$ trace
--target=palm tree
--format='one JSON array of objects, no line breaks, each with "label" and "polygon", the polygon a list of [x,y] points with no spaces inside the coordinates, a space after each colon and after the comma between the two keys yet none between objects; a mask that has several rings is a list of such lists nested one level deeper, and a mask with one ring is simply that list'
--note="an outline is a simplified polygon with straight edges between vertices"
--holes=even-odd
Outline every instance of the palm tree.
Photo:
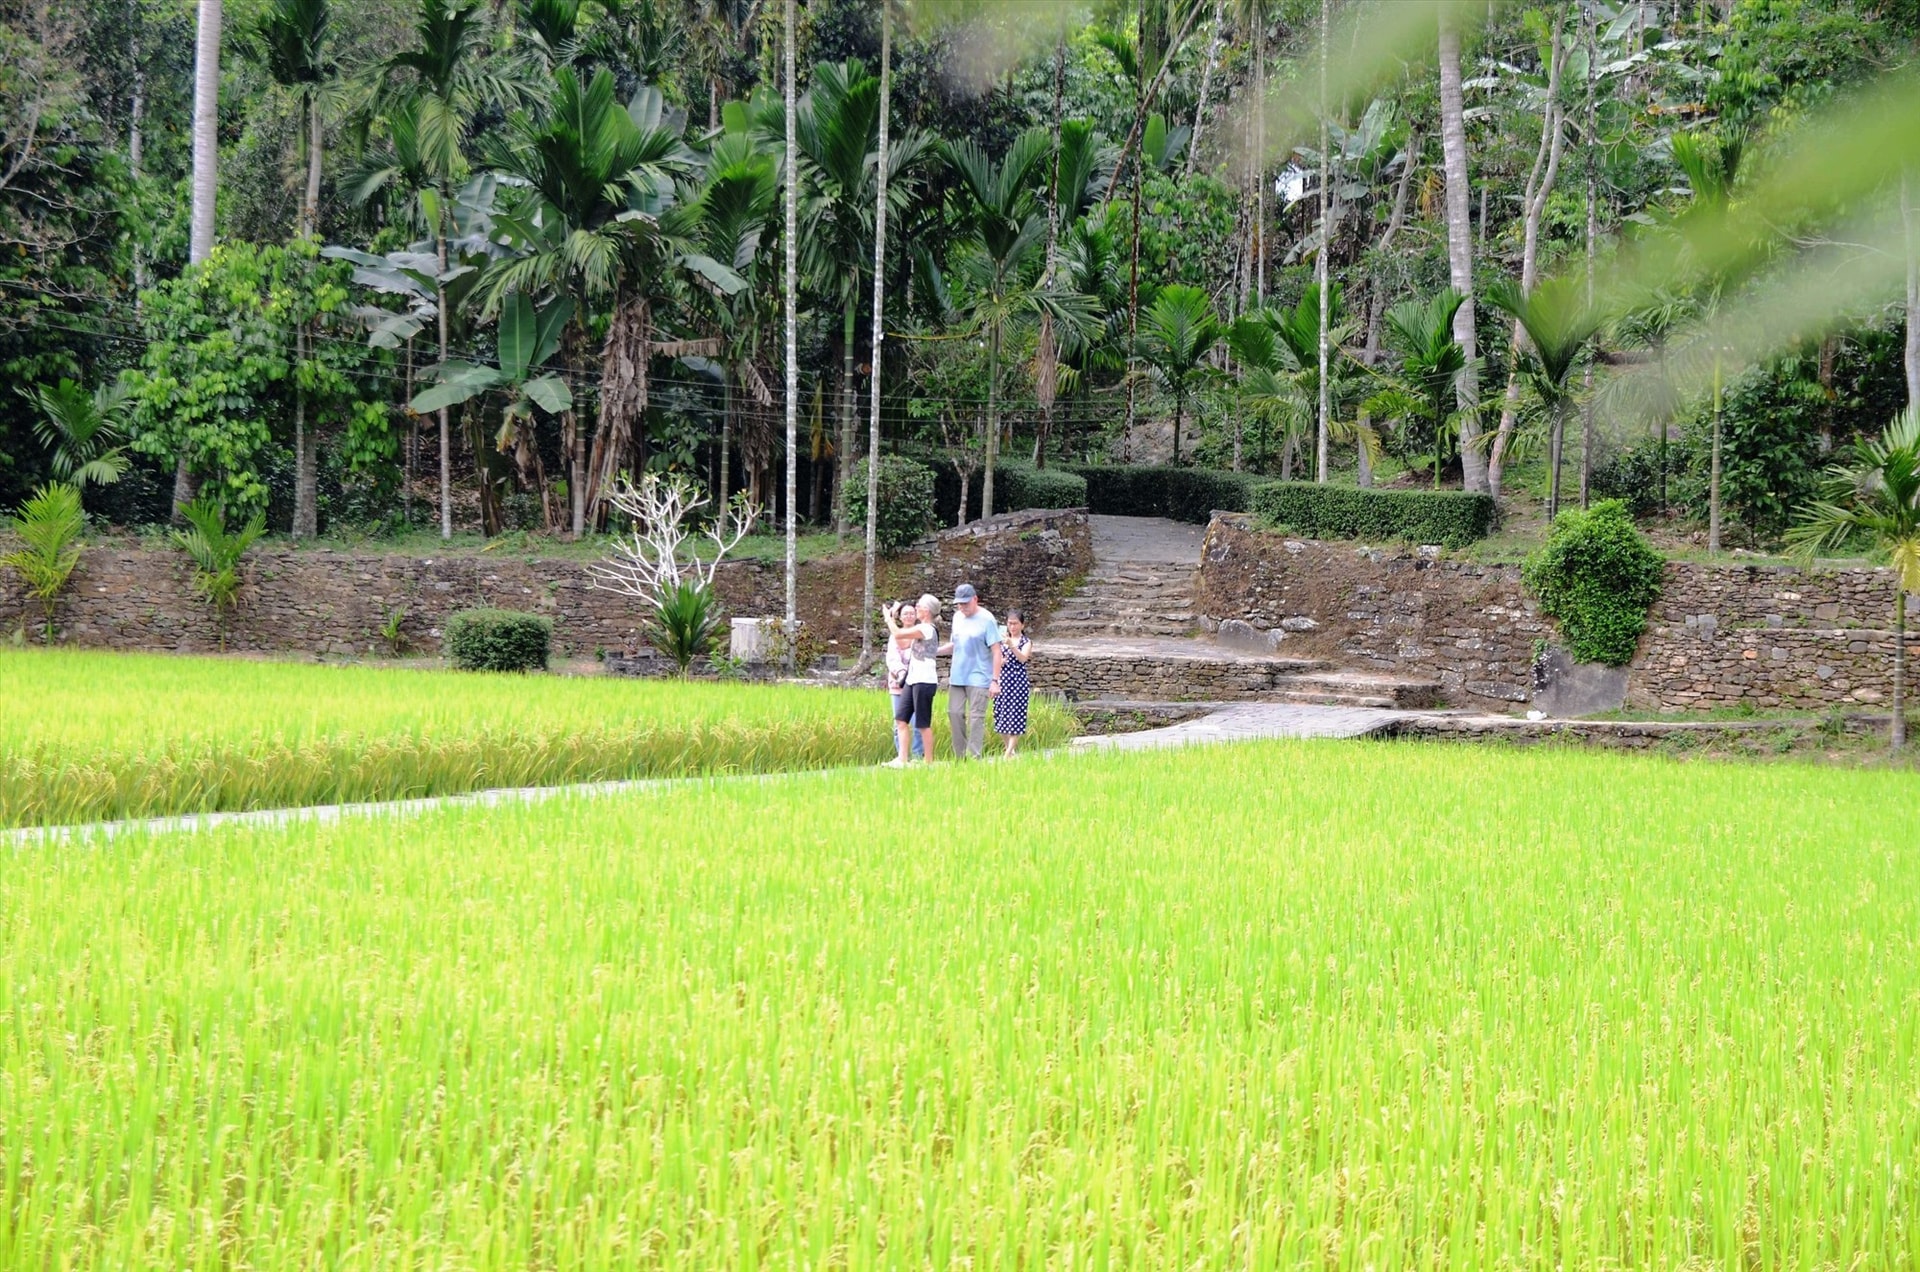
[{"label": "palm tree", "polygon": [[860,664],[864,670],[873,657],[873,617],[876,607],[876,577],[879,482],[884,355],[884,302],[891,131],[892,53],[892,6],[890,0],[880,0],[882,35],[877,161],[875,167],[878,178],[874,202],[873,305],[871,336],[869,433],[861,631],[862,637]]},{"label": "palm tree", "polygon": [[[1247,369],[1256,373],[1250,385],[1243,372],[1243,390],[1270,408],[1279,403],[1271,397],[1271,388],[1256,374],[1262,365],[1287,378],[1295,401],[1314,403],[1317,421],[1321,398],[1325,398],[1329,437],[1333,440],[1353,440],[1370,449],[1374,444],[1371,432],[1341,422],[1341,408],[1352,404],[1359,382],[1356,364],[1340,350],[1355,333],[1346,313],[1342,287],[1332,283],[1323,297],[1318,283],[1308,284],[1294,308],[1267,308],[1247,317],[1267,327],[1275,337],[1274,358],[1247,364]],[[1295,435],[1290,427],[1283,454],[1283,470],[1290,476]],[[1293,425],[1304,422],[1291,412],[1266,409],[1261,414]]]},{"label": "palm tree", "polygon": [[[383,96],[405,122],[395,127],[396,140],[404,130],[417,175],[422,178],[421,209],[434,237],[440,280],[448,273],[447,244],[455,185],[469,169],[468,134],[475,116],[483,109],[502,105],[513,96],[505,82],[489,72],[481,0],[420,0],[415,23],[416,46],[391,57],[382,68]],[[440,504],[442,537],[452,536],[451,437],[447,407],[438,411],[440,462]],[[443,282],[437,289],[439,352],[443,364],[449,356],[449,312]],[[358,194],[363,202],[399,169],[387,169],[362,184]]]},{"label": "palm tree", "polygon": [[677,179],[695,176],[699,159],[683,141],[684,118],[668,108],[658,89],[642,88],[624,110],[615,102],[614,76],[603,68],[583,87],[572,68],[555,72],[549,112],[519,111],[511,118],[511,140],[497,157],[498,168],[523,186],[522,204],[514,218],[527,243],[525,252],[498,265],[488,285],[489,302],[515,291],[534,293],[558,287],[574,297],[578,316],[569,329],[575,348],[586,335],[586,317],[597,303],[610,306],[611,314],[602,349],[598,421],[590,449],[570,410],[562,416],[569,433],[573,534],[583,534],[589,520],[597,522],[605,494],[632,451],[649,398],[649,362],[656,352],[653,304],[666,287],[692,273],[725,295],[741,290],[745,283],[734,270],[701,252],[699,205],[682,198]]},{"label": "palm tree", "polygon": [[707,156],[706,184],[700,196],[701,234],[706,253],[749,281],[747,286],[729,296],[716,297],[713,308],[722,339],[723,416],[720,444],[717,506],[728,506],[736,385],[750,392],[761,407],[772,405],[772,394],[759,372],[758,354],[764,316],[761,310],[765,289],[757,284],[770,255],[764,251],[780,189],[776,157],[759,145],[748,124],[748,107],[731,102],[725,110],[726,130],[713,141]]},{"label": "palm tree", "polygon": [[1824,493],[1788,535],[1789,542],[1809,557],[1819,547],[1838,547],[1862,535],[1889,557],[1895,577],[1895,658],[1892,701],[1891,747],[1897,752],[1905,743],[1904,676],[1908,595],[1920,592],[1920,407],[1909,406],[1878,440],[1857,443],[1853,462],[1833,468]]},{"label": "palm tree", "polygon": [[784,320],[784,344],[785,496],[786,504],[784,572],[785,594],[784,628],[789,669],[793,665],[797,631],[797,420],[799,387],[797,290],[798,284],[798,230],[799,158],[797,133],[796,0],[783,0],[784,157],[783,161],[784,261],[783,288]]},{"label": "palm tree", "polygon": [[[221,0],[198,0],[192,135],[192,160],[189,265],[198,265],[210,254],[215,236],[218,183],[218,137],[219,61],[223,9]],[[182,522],[184,508],[196,495],[188,452],[184,446],[176,460],[171,519],[177,524]]]},{"label": "palm tree", "polygon": [[1046,237],[1046,218],[1038,212],[1030,187],[1034,171],[1053,147],[1047,130],[1035,128],[1018,137],[998,164],[970,140],[948,146],[948,156],[969,204],[970,232],[959,261],[967,298],[961,308],[975,330],[985,335],[988,347],[987,434],[982,483],[982,518],[993,516],[994,475],[1000,435],[999,386],[1001,356],[1009,326],[1020,319],[1050,313],[1056,325],[1077,333],[1090,330],[1095,322],[1086,297],[1034,285],[1032,264]]},{"label": "palm tree", "polygon": [[[1730,205],[1744,147],[1739,135],[1716,137],[1706,134],[1678,133],[1670,141],[1672,157],[1687,178],[1692,197],[1687,219],[1701,224],[1724,215]],[[1723,423],[1724,349],[1717,342],[1713,350],[1708,552],[1719,553],[1721,546],[1723,511],[1721,495]],[[1703,322],[1709,325],[1718,315],[1727,280],[1718,276],[1708,278],[1697,300]]]},{"label": "palm tree", "polygon": [[1510,280],[1499,279],[1485,290],[1488,303],[1515,320],[1524,331],[1529,345],[1519,353],[1520,374],[1549,418],[1550,430],[1548,521],[1558,518],[1562,463],[1566,419],[1575,404],[1574,374],[1588,345],[1602,325],[1598,311],[1586,301],[1582,283],[1568,275],[1548,280],[1526,294]]},{"label": "palm tree", "polygon": [[82,489],[89,484],[104,485],[116,482],[129,466],[125,420],[130,398],[121,381],[110,381],[91,393],[70,379],[61,379],[54,387],[20,392],[39,409],[40,418],[35,421],[35,437],[51,456],[49,466],[54,478]]},{"label": "palm tree", "polygon": [[1469,187],[1469,162],[1465,131],[1460,32],[1446,6],[1439,9],[1439,96],[1446,198],[1445,203],[1448,256],[1452,288],[1462,298],[1453,315],[1453,337],[1462,350],[1458,396],[1462,411],[1462,449],[1464,488],[1473,492],[1487,487],[1486,461],[1477,444],[1478,371],[1476,354],[1472,232]]},{"label": "palm tree", "polygon": [[[1439,490],[1448,422],[1463,405],[1457,392],[1468,358],[1453,333],[1454,318],[1465,301],[1459,292],[1447,287],[1426,301],[1408,300],[1391,307],[1385,315],[1388,339],[1401,360],[1399,375],[1403,388],[1370,398],[1368,410],[1380,416],[1422,414],[1434,429],[1433,488]],[[1447,409],[1451,397],[1456,410]]]},{"label": "palm tree", "polygon": [[[324,120],[320,107],[320,95],[339,69],[327,56],[326,46],[331,17],[329,0],[274,0],[253,26],[250,43],[254,54],[275,82],[295,94],[302,116],[301,145],[306,157],[306,182],[296,230],[302,236],[317,234],[324,152]],[[295,495],[291,531],[294,538],[317,535],[317,441],[306,425],[306,397],[295,376]],[[304,322],[295,329],[296,361],[305,362],[310,333]]]},{"label": "palm tree", "polygon": [[840,433],[833,507],[836,534],[846,534],[846,484],[855,447],[856,406],[853,386],[858,313],[875,236],[875,217],[880,187],[886,187],[891,204],[902,207],[913,195],[908,176],[931,146],[927,135],[912,129],[889,141],[888,171],[882,180],[877,156],[880,121],[880,82],[858,60],[817,65],[809,91],[799,107],[798,136],[808,189],[802,245],[806,264],[815,277],[829,280],[842,316],[841,342]]},{"label": "palm tree", "polygon": [[1184,404],[1187,394],[1211,369],[1205,361],[1223,333],[1205,292],[1195,286],[1171,285],[1161,288],[1150,305],[1142,312],[1136,352],[1155,378],[1174,396],[1173,463],[1181,463],[1180,436]]}]

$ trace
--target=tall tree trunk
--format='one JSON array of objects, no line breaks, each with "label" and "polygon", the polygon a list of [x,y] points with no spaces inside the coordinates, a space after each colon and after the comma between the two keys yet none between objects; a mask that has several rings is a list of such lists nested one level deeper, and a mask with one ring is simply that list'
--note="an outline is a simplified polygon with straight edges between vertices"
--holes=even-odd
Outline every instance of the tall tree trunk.
[{"label": "tall tree trunk", "polygon": [[1449,264],[1452,286],[1466,298],[1453,319],[1454,338],[1465,353],[1467,365],[1459,377],[1457,395],[1461,418],[1460,434],[1464,487],[1471,492],[1488,490],[1487,458],[1478,445],[1481,429],[1477,415],[1479,400],[1473,278],[1473,248],[1461,63],[1461,39],[1450,15],[1442,11],[1439,30],[1440,105],[1446,192],[1446,213]]},{"label": "tall tree trunk", "polygon": [[[1065,64],[1064,32],[1055,49],[1054,106],[1051,123],[1052,158],[1047,197],[1048,232],[1042,288],[1050,297],[1056,285],[1060,218],[1059,191]],[[1037,468],[1044,468],[1058,386],[1058,345],[1051,311],[1042,311],[1036,346],[1034,379],[1036,400],[1042,414],[1036,433],[1033,461]]]},{"label": "tall tree trunk", "polygon": [[891,0],[881,0],[882,35],[878,150],[876,176],[875,241],[873,281],[872,340],[863,597],[861,625],[862,640],[860,666],[866,667],[873,659],[873,621],[876,605],[877,530],[883,389],[885,256],[887,231],[891,88]]},{"label": "tall tree trunk", "polygon": [[[136,33],[129,42],[130,59],[132,63],[132,87],[129,115],[128,156],[130,174],[137,185],[143,175],[144,145],[144,122],[146,98],[146,75],[140,37]],[[142,305],[141,294],[147,287],[146,250],[144,236],[136,231],[132,247],[132,266],[135,289],[134,303],[137,312]]]},{"label": "tall tree trunk", "polygon": [[722,422],[716,478],[717,502],[719,509],[726,510],[730,495],[730,454],[734,415],[733,377],[732,368],[728,368],[723,377],[723,403]]},{"label": "tall tree trunk", "polygon": [[994,481],[999,442],[999,386],[998,381],[1002,339],[1001,325],[996,318],[989,330],[989,378],[987,404],[987,425],[982,482],[982,520],[989,519],[994,515]]},{"label": "tall tree trunk", "polygon": [[[1212,83],[1219,64],[1225,26],[1225,0],[1216,0],[1212,22],[1212,36],[1205,60],[1193,125],[1189,141],[1185,172],[1189,177],[1196,171],[1199,153],[1210,106]],[[1055,126],[1057,135],[1059,112],[1058,94],[1056,94]]]},{"label": "tall tree trunk", "polygon": [[796,0],[784,0],[784,68],[785,144],[784,173],[784,276],[783,281],[785,360],[786,519],[785,524],[785,625],[788,668],[793,667],[797,630],[797,402],[799,373],[797,343],[797,259],[798,147],[797,143]]},{"label": "tall tree trunk", "polygon": [[1891,749],[1897,752],[1903,748],[1906,740],[1906,727],[1904,697],[1904,687],[1906,656],[1906,626],[1907,594],[1903,585],[1896,579],[1895,652],[1892,703]]},{"label": "tall tree trunk", "polygon": [[[1550,42],[1548,87],[1543,115],[1541,140],[1523,198],[1523,241],[1521,287],[1523,295],[1530,295],[1538,280],[1538,243],[1545,210],[1556,182],[1564,145],[1564,118],[1558,102],[1564,65],[1560,43],[1564,18],[1556,20]],[[1509,372],[1501,415],[1489,455],[1489,490],[1497,499],[1503,492],[1505,461],[1517,424],[1520,396],[1519,359],[1529,342],[1524,326],[1514,320]]]},{"label": "tall tree trunk", "polygon": [[1316,278],[1318,298],[1317,365],[1317,412],[1315,481],[1323,483],[1328,481],[1331,401],[1329,377],[1329,259],[1332,247],[1332,230],[1330,220],[1332,170],[1328,121],[1328,79],[1330,0],[1320,0],[1319,108],[1320,174],[1318,208],[1320,244],[1316,257]]},{"label": "tall tree trunk", "polygon": [[[1590,308],[1594,305],[1597,236],[1598,230],[1597,195],[1597,159],[1595,61],[1597,54],[1597,34],[1590,6],[1582,11],[1587,15],[1586,84],[1584,129],[1586,182],[1585,304]],[[1583,510],[1590,506],[1590,490],[1594,445],[1593,370],[1590,362],[1583,373],[1582,444],[1580,483],[1580,503]]]},{"label": "tall tree trunk", "polygon": [[1267,225],[1266,212],[1268,188],[1266,179],[1267,165],[1267,118],[1268,102],[1265,51],[1266,25],[1263,6],[1256,6],[1254,39],[1255,53],[1253,73],[1255,102],[1253,111],[1254,153],[1252,157],[1254,184],[1254,209],[1252,251],[1255,307],[1263,309],[1267,298]]},{"label": "tall tree trunk", "polygon": [[848,529],[847,489],[851,479],[851,466],[856,443],[857,407],[855,391],[855,348],[859,294],[856,268],[855,281],[849,289],[843,308],[839,444],[836,449],[832,506],[836,543],[843,542]]},{"label": "tall tree trunk", "polygon": [[1715,348],[1712,387],[1712,423],[1709,498],[1708,552],[1716,555],[1721,549],[1723,516],[1721,494],[1722,458],[1723,370],[1721,351]]},{"label": "tall tree trunk", "polygon": [[302,233],[309,235],[318,235],[318,221],[323,171],[325,132],[324,120],[315,91],[306,92],[307,137],[307,158],[308,162],[305,192],[302,209]]},{"label": "tall tree trunk", "polygon": [[307,360],[311,337],[306,324],[302,323],[295,330],[296,367],[294,392],[295,398],[295,494],[291,533],[294,538],[317,537],[317,448],[314,430],[309,426],[306,413],[307,399],[305,391],[299,386],[297,366]]},{"label": "tall tree trunk", "polygon": [[[1390,249],[1404,223],[1412,178],[1421,142],[1417,132],[1411,132],[1403,149],[1404,162],[1402,172],[1396,186],[1389,222],[1377,245],[1378,251],[1383,254]],[[1378,362],[1383,307],[1379,287],[1370,284],[1368,292],[1368,313],[1362,359],[1365,366],[1371,370]],[[1373,472],[1366,434],[1371,419],[1363,413],[1359,421],[1361,435],[1358,440],[1357,485],[1369,489],[1373,483]]]},{"label": "tall tree trunk", "polygon": [[1912,174],[1907,174],[1902,181],[1903,209],[1907,261],[1906,322],[1904,361],[1909,406],[1920,410],[1920,193],[1915,190],[1915,180]]},{"label": "tall tree trunk", "polygon": [[[1130,447],[1137,420],[1137,391],[1138,383],[1137,344],[1139,298],[1139,242],[1144,165],[1134,155],[1131,207],[1128,306],[1127,391],[1122,450]],[[1109,185],[1109,193],[1125,171],[1135,136],[1141,131],[1146,110],[1145,64],[1146,0],[1138,0],[1136,7],[1136,108],[1134,125]],[[990,490],[992,468],[989,460],[987,484],[982,490]]]},{"label": "tall tree trunk", "polygon": [[[198,0],[192,145],[192,164],[189,263],[197,266],[211,253],[215,235],[217,197],[219,65],[222,15],[222,0]],[[189,455],[184,446],[177,459],[173,496],[172,519],[177,525],[184,522],[182,509],[196,496],[198,483],[192,472]]]},{"label": "tall tree trunk", "polygon": [[[441,532],[443,540],[450,540],[452,535],[451,478],[451,433],[448,407],[442,406],[437,413],[439,450],[439,493]],[[581,531],[585,478],[583,457],[580,452],[576,424],[575,460],[570,492],[574,507],[573,526],[576,539]],[[435,228],[438,279],[444,279],[449,268],[445,218],[449,201],[447,193],[443,188]],[[436,303],[440,360],[443,365],[449,356],[449,320],[447,296],[442,282],[436,281]]]}]

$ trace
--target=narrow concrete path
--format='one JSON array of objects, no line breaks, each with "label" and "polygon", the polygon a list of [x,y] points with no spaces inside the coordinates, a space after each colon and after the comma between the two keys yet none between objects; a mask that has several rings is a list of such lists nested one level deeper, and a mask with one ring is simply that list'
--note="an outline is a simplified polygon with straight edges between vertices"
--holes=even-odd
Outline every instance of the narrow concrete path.
[{"label": "narrow concrete path", "polygon": [[737,781],[759,781],[803,775],[821,776],[847,770],[843,767],[764,774],[730,774],[667,778],[619,780],[543,787],[499,788],[454,795],[400,800],[177,815],[153,818],[54,826],[33,826],[0,831],[0,841],[9,839],[15,848],[46,842],[79,842],[110,839],[131,834],[157,834],[208,831],[222,826],[283,827],[306,823],[329,824],[351,819],[417,816],[445,808],[532,805],[567,799],[593,799],[680,786]]},{"label": "narrow concrete path", "polygon": [[1097,565],[1118,565],[1131,563],[1179,565],[1194,568],[1199,567],[1207,527],[1163,518],[1090,515],[1088,519],[1091,532],[1093,556]]},{"label": "narrow concrete path", "polygon": [[1228,703],[1206,716],[1160,728],[1131,733],[1077,738],[1072,745],[1088,749],[1138,750],[1275,738],[1355,738],[1368,736],[1393,723],[1419,714],[1380,709],[1259,702]]}]

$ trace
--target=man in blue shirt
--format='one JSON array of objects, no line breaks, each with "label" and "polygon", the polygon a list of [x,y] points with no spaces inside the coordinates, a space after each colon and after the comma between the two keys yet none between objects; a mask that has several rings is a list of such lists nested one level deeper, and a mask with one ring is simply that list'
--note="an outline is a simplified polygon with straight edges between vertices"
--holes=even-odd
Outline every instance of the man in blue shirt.
[{"label": "man in blue shirt", "polygon": [[941,655],[951,655],[949,694],[949,719],[955,758],[980,758],[984,747],[988,699],[997,695],[1003,660],[998,623],[994,615],[979,604],[976,588],[964,582],[954,592],[955,609],[949,642],[938,650]]}]

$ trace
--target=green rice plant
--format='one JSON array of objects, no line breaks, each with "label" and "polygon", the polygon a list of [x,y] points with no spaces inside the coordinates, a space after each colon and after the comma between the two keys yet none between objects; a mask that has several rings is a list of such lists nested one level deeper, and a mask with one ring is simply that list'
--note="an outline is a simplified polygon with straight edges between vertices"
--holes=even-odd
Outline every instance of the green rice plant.
[{"label": "green rice plant", "polygon": [[1664,761],[1594,752],[1359,743],[1275,743],[1182,752],[1035,756],[1012,763],[694,783],[624,796],[373,821],[24,846],[0,880],[0,1266],[12,1268],[729,1268],[1900,1269],[1920,1263],[1920,841],[1882,810],[1908,798],[1900,773]]},{"label": "green rice plant", "polygon": [[[489,788],[717,773],[760,773],[876,762],[892,754],[889,701],[877,691],[735,684],[675,684],[606,678],[506,678],[382,666],[349,667],[58,650],[0,650],[0,826],[62,824],[107,819],[454,794]],[[1037,701],[1031,720],[1035,745],[1058,745],[1076,730],[1065,709]]]},{"label": "green rice plant", "polygon": [[54,636],[57,600],[79,562],[83,550],[77,541],[85,522],[78,488],[55,482],[37,489],[22,507],[18,515],[7,519],[6,526],[20,541],[20,546],[0,556],[0,565],[15,571],[28,595],[41,604],[44,619],[43,638],[51,644]]}]

